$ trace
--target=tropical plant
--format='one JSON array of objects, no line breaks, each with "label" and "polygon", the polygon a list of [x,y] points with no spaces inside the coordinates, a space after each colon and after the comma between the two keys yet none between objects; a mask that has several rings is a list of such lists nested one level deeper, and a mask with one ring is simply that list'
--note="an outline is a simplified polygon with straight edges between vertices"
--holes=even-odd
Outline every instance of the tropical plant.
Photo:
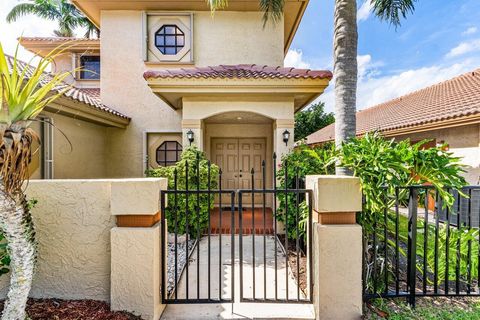
[{"label": "tropical plant", "polygon": [[305,138],[309,135],[335,122],[335,119],[333,113],[326,113],[324,109],[325,106],[324,103],[315,103],[310,106],[302,111],[295,114],[295,125],[294,129],[295,135],[296,142]]},{"label": "tropical plant", "polygon": [[[207,160],[204,152],[200,151],[196,146],[190,146],[182,152],[181,160],[177,162],[175,166],[163,167],[155,169],[147,170],[146,175],[150,177],[159,177],[168,178],[169,189],[186,190],[188,181],[188,190],[195,190],[198,188],[201,190],[214,189],[218,189],[218,182],[219,168]],[[214,208],[214,196],[205,194],[190,194],[187,207],[186,193],[168,194],[168,205],[166,209],[166,217],[168,221],[168,231],[174,233],[183,234],[187,234],[187,215],[188,217],[188,232],[191,237],[197,237],[199,230],[201,234],[208,226],[208,218],[210,214],[210,210]]]},{"label": "tropical plant", "polygon": [[87,29],[85,37],[89,38],[94,35],[99,36],[99,29],[87,18],[72,4],[67,0],[26,0],[28,1],[16,5],[8,14],[6,19],[8,23],[14,22],[21,17],[30,14],[35,15],[41,18],[58,22],[58,29],[54,30],[54,34],[59,37],[73,37],[75,29],[79,27],[84,27]]},{"label": "tropical plant", "polygon": [[[335,156],[336,152],[335,148],[333,144],[329,144],[322,147],[313,149],[304,144],[302,144],[282,158],[280,167],[277,173],[277,177],[280,189],[289,188],[293,189],[297,187],[297,182],[299,187],[303,187],[304,180],[307,175],[318,174],[333,174],[335,169],[330,160]],[[308,218],[308,208],[305,204],[305,200],[302,196],[298,204],[296,194],[290,193],[278,193],[279,204],[276,213],[277,220],[285,223],[287,233],[290,239],[304,238],[307,224],[305,223]],[[297,234],[297,221],[300,225],[299,234]],[[299,218],[297,219],[297,206],[299,209]]]},{"label": "tropical plant", "polygon": [[[396,187],[417,185],[427,183],[437,188],[444,204],[450,206],[455,202],[454,196],[445,189],[447,187],[460,190],[466,183],[462,175],[464,171],[459,159],[442,147],[429,149],[422,148],[426,141],[422,141],[412,145],[408,139],[398,142],[392,139],[387,139],[377,132],[368,133],[363,137],[353,139],[343,144],[342,148],[336,150],[332,143],[313,148],[302,145],[283,157],[280,169],[277,176],[281,184],[281,188],[285,187],[285,171],[287,171],[287,186],[294,187],[296,174],[303,180],[307,174],[330,174],[334,172],[335,163],[339,163],[343,167],[349,169],[360,180],[365,199],[364,204],[364,210],[366,214],[363,227],[372,232],[374,215],[382,215],[384,210],[394,206],[395,199],[386,195],[394,195]],[[295,203],[294,198],[287,198],[289,205],[287,222],[295,222],[295,211],[293,207]],[[284,194],[280,199],[280,204],[277,219],[284,221]],[[401,189],[399,193],[400,200],[406,200],[408,196],[407,189]],[[288,229],[295,230],[295,224]]]},{"label": "tropical plant", "polygon": [[53,75],[45,73],[56,53],[60,55],[61,51],[55,51],[39,61],[36,67],[29,65],[23,65],[17,58],[18,46],[14,57],[7,58],[0,43],[0,135],[1,139],[0,148],[0,230],[3,234],[7,242],[7,251],[11,260],[10,264],[11,272],[10,285],[1,319],[25,319],[26,315],[25,308],[31,285],[36,257],[36,247],[34,227],[28,204],[22,189],[24,182],[29,176],[28,168],[32,152],[32,143],[39,138],[29,126],[30,122],[48,105],[70,88],[62,82],[70,73]]}]

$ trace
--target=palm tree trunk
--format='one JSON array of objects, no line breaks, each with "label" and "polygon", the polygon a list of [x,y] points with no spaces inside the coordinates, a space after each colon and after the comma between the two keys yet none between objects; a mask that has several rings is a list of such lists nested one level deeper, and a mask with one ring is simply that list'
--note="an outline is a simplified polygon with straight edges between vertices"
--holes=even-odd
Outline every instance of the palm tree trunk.
[{"label": "palm tree trunk", "polygon": [[10,266],[11,270],[10,286],[2,315],[2,320],[22,320],[26,319],[26,313],[25,309],[32,283],[36,253],[36,244],[34,238],[33,224],[31,218],[24,195],[20,191],[12,197],[6,193],[3,183],[0,186],[0,227],[8,243],[8,250],[11,260]]},{"label": "palm tree trunk", "polygon": [[[357,11],[356,0],[335,0],[334,27],[334,66],[335,88],[335,141],[337,147],[341,147],[342,143],[356,135],[356,101],[357,79],[357,45],[358,39],[356,15]],[[337,175],[351,175],[351,172],[345,168],[339,167],[337,163],[336,171]]]}]

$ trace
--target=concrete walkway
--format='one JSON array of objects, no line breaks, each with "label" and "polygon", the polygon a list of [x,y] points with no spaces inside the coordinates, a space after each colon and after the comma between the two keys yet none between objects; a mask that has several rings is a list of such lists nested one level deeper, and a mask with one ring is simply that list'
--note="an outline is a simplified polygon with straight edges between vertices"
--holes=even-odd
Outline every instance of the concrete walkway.
[{"label": "concrete walkway", "polygon": [[[171,304],[166,307],[161,319],[315,319],[312,304],[276,303],[240,303],[240,291],[239,238],[237,234],[234,238],[235,243],[234,272],[234,303],[205,304]],[[263,298],[265,291],[267,299],[275,297],[275,242],[273,236],[267,236],[265,240],[266,265],[264,261],[264,236],[255,235],[255,269],[253,267],[252,257],[253,247],[252,235],[243,235],[243,289],[245,298],[253,298],[253,271],[255,270],[255,294],[257,298]],[[231,299],[232,272],[231,249],[231,236],[227,235],[221,236],[222,245],[220,247],[219,236],[211,236],[210,243],[210,297],[217,300],[221,291],[224,299]],[[197,287],[199,299],[208,299],[208,240],[205,236],[199,243],[199,266],[199,282],[197,276],[197,247],[191,258],[189,266],[189,298],[197,298]],[[277,277],[278,281],[277,292],[278,299],[285,299],[287,290],[286,289],[288,280],[288,294],[290,299],[297,299],[297,287],[291,271],[287,269],[285,256],[278,246],[277,255]],[[177,294],[179,299],[186,298],[186,275],[185,271],[180,281]],[[306,298],[300,292],[300,299]],[[220,250],[222,257],[220,261]]]}]

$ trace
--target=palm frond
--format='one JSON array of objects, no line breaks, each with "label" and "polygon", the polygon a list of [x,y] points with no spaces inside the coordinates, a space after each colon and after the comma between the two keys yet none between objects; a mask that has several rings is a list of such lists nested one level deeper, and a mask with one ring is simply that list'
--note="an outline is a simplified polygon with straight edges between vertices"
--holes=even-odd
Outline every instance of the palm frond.
[{"label": "palm frond", "polygon": [[211,9],[212,13],[212,14],[218,9],[225,9],[228,5],[228,0],[206,0],[207,3]]},{"label": "palm frond", "polygon": [[6,21],[9,23],[15,22],[18,18],[22,17],[29,14],[33,14],[36,12],[35,8],[36,8],[34,4],[32,3],[21,3],[12,8],[12,10],[7,14]]},{"label": "palm frond", "polygon": [[414,3],[418,0],[370,0],[373,8],[373,11],[377,17],[390,23],[398,27],[401,23],[401,19],[405,19],[407,15],[413,12],[415,8]]},{"label": "palm frond", "polygon": [[285,4],[285,0],[260,0],[260,7],[261,9],[264,13],[263,19],[264,23],[264,27],[270,18],[274,23],[276,23],[283,17],[283,13]]}]

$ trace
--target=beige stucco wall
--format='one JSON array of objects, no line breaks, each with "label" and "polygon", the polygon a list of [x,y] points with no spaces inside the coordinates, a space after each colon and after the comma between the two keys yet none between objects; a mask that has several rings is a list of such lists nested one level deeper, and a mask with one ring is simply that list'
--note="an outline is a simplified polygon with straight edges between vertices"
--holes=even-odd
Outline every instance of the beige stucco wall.
[{"label": "beige stucco wall", "polygon": [[194,12],[194,50],[195,64],[199,66],[208,66],[224,64],[253,64],[279,66],[283,65],[284,54],[283,25],[282,21],[276,24],[269,23],[263,28],[262,12],[222,12],[220,11],[215,13],[214,17],[208,12]]},{"label": "beige stucco wall", "polygon": [[106,178],[106,161],[107,149],[106,128],[100,125],[56,114],[46,113],[45,115],[51,117],[57,129],[54,128],[53,146],[54,154],[54,179],[60,179]]},{"label": "beige stucco wall", "polygon": [[[43,112],[42,115],[51,119],[54,125],[53,130],[53,175],[54,179],[72,179],[105,178],[107,175],[106,171],[107,139],[107,131],[106,127],[89,122],[48,112]],[[41,179],[40,171],[41,152],[39,149],[34,157],[33,164],[29,167],[32,169],[30,179]],[[32,128],[39,134],[40,126],[39,122],[32,122]]]},{"label": "beige stucco wall", "polygon": [[124,311],[126,310],[137,315],[141,315],[142,319],[151,320],[158,320],[166,305],[161,305],[161,262],[160,237],[161,233],[159,223],[155,226],[150,228],[113,228],[111,231],[112,257],[111,306],[112,310]]},{"label": "beige stucco wall", "polygon": [[448,144],[451,152],[456,156],[462,158],[462,163],[467,166],[467,172],[465,176],[469,184],[478,184],[480,176],[480,127],[477,123],[473,125],[463,126],[437,130],[429,131],[406,135],[396,136],[395,139],[404,139],[409,138],[413,141],[416,141],[424,139],[436,139],[437,144],[443,141]]},{"label": "beige stucco wall", "polygon": [[143,61],[142,44],[142,13],[138,11],[102,11],[101,53],[102,57],[101,72],[101,97],[104,104],[113,106],[117,110],[132,117],[131,122],[127,129],[108,129],[107,174],[112,177],[142,177],[145,159],[143,141],[144,131],[169,132],[180,132],[181,113],[173,110],[153,94],[143,78],[143,74],[148,68]]},{"label": "beige stucco wall", "polygon": [[[127,129],[108,129],[107,175],[111,177],[137,177],[143,174],[145,159],[145,148],[143,138],[145,132],[181,132],[182,111],[174,111],[159,98],[153,94],[142,77],[145,70],[162,69],[163,65],[146,65],[143,59],[143,23],[141,11],[102,11],[101,53],[102,57],[101,74],[101,97],[104,104],[113,106],[119,111],[132,117],[132,121]],[[194,17],[194,57],[196,66],[248,63],[275,65],[283,65],[283,31],[281,22],[276,26],[269,24],[264,30],[260,13],[217,12],[213,20],[208,12],[195,12]],[[293,101],[272,103],[275,105],[282,104],[279,109],[265,103],[261,106],[250,104],[251,110],[274,114],[288,114],[293,117]],[[236,105],[241,111],[246,105],[242,103]],[[185,108],[182,115],[186,119],[193,119],[186,114]],[[217,105],[212,108],[219,110]]]},{"label": "beige stucco wall", "polygon": [[[115,219],[110,213],[110,182],[105,180],[79,180],[75,181],[57,180],[31,180],[27,189],[27,197],[38,199],[38,204],[32,211],[37,233],[38,246],[38,263],[30,296],[38,298],[91,299],[109,301],[110,297],[110,229],[115,226]],[[2,276],[0,280],[1,295],[3,299],[8,286],[9,276]]]}]

